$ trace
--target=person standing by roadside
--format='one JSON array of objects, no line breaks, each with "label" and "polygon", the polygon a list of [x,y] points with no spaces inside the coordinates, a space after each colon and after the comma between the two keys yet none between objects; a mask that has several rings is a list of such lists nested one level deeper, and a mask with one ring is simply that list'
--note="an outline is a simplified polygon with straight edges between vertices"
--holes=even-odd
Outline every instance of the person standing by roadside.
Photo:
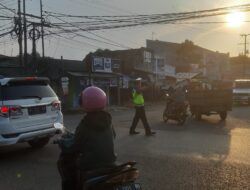
[{"label": "person standing by roadside", "polygon": [[132,135],[139,134],[139,132],[137,131],[135,131],[135,129],[137,125],[139,120],[141,119],[145,129],[145,133],[147,136],[151,136],[155,134],[155,132],[151,131],[151,129],[148,123],[145,112],[144,104],[144,100],[143,93],[142,94],[143,89],[141,83],[142,78],[137,78],[136,81],[136,87],[133,89],[132,94],[133,103],[135,108],[135,114],[133,120],[132,125],[130,128],[129,134]]}]

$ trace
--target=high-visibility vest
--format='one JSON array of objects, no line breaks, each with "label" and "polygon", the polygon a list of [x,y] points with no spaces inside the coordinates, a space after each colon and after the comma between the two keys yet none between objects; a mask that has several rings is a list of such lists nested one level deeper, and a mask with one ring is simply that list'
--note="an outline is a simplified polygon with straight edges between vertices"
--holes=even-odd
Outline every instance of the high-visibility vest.
[{"label": "high-visibility vest", "polygon": [[136,106],[136,105],[139,106],[143,106],[144,104],[144,98],[142,94],[137,92],[135,89],[132,91],[133,104]]}]

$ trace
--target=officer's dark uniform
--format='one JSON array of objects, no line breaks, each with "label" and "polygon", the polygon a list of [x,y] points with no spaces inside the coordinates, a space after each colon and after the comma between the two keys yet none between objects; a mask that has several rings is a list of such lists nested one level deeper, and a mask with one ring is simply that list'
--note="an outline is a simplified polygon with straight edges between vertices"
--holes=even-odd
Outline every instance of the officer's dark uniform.
[{"label": "officer's dark uniform", "polygon": [[133,119],[132,125],[129,132],[132,136],[132,134],[136,134],[139,133],[135,131],[136,125],[137,125],[139,120],[141,119],[145,130],[146,135],[151,135],[156,133],[154,132],[152,132],[148,123],[145,112],[144,103],[144,98],[142,92],[137,88],[138,89],[133,89],[132,93],[133,103],[135,107],[135,115]]}]

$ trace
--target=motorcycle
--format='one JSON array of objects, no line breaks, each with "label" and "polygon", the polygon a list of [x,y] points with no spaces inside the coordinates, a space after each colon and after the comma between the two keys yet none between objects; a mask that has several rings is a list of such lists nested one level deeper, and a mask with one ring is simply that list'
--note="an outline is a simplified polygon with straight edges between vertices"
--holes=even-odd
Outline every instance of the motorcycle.
[{"label": "motorcycle", "polygon": [[174,120],[178,122],[178,124],[183,125],[185,122],[188,115],[187,114],[188,103],[186,101],[179,103],[175,102],[174,98],[169,94],[167,92],[166,97],[166,106],[163,113],[163,118],[164,122],[167,122],[169,120]]},{"label": "motorcycle", "polygon": [[[58,145],[61,151],[61,153],[58,164],[59,173],[60,173],[62,180],[67,180],[68,176],[72,174],[72,170],[77,170],[76,174],[77,175],[73,175],[76,178],[72,180],[70,184],[68,184],[72,190],[74,189],[81,190],[129,190],[127,189],[134,190],[142,190],[141,185],[135,182],[139,175],[139,171],[135,166],[137,162],[128,162],[118,165],[110,167],[105,168],[101,168],[88,171],[81,172],[80,169],[76,168],[76,164],[74,162],[76,156],[72,153],[70,148],[73,144],[74,134],[68,131],[66,131],[61,137],[61,138],[54,141],[53,143]],[[74,183],[77,185],[73,187]],[[65,161],[60,161],[60,159]],[[64,166],[68,164],[68,166]]]}]

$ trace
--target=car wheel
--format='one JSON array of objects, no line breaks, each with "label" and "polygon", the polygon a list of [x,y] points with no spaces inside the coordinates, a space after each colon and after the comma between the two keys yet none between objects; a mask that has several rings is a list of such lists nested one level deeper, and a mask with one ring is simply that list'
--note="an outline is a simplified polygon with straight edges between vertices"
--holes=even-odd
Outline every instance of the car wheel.
[{"label": "car wheel", "polygon": [[196,114],[195,112],[195,119],[199,121],[201,120],[202,116],[201,114],[197,112]]},{"label": "car wheel", "polygon": [[227,112],[221,112],[220,115],[221,120],[225,120],[227,116]]},{"label": "car wheel", "polygon": [[50,137],[44,137],[46,138],[41,138],[29,141],[28,144],[33,148],[41,148],[48,144],[48,143],[50,139]]},{"label": "car wheel", "polygon": [[178,123],[180,124],[178,125],[184,125],[184,124],[186,120],[186,115],[182,114],[184,115],[181,115]]}]

